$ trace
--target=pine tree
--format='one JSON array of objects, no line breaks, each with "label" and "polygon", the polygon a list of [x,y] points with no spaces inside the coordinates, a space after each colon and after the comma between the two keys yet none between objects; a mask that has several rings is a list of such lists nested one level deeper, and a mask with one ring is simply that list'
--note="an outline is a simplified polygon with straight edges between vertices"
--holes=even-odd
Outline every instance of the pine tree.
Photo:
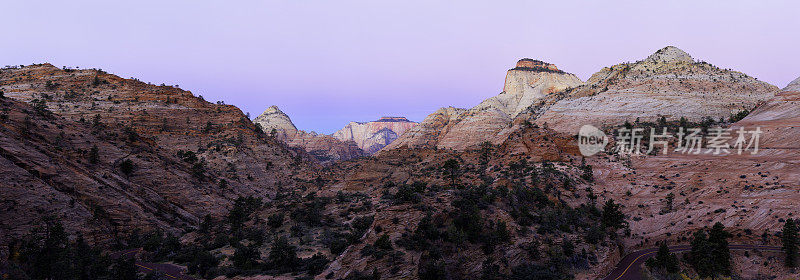
[{"label": "pine tree", "polygon": [[674,253],[670,253],[668,246],[666,241],[661,243],[661,244],[657,253],[656,258],[664,269],[669,273],[677,273],[679,270],[679,265],[677,257]]},{"label": "pine tree", "polygon": [[790,218],[786,220],[783,229],[782,236],[783,250],[786,255],[785,261],[786,267],[796,267],[798,264],[798,256],[800,251],[798,251],[798,227],[793,219]]},{"label": "pine tree", "polygon": [[443,169],[448,176],[451,180],[451,185],[455,185],[456,178],[458,173],[459,165],[458,161],[454,159],[449,159],[444,163],[443,168]]},{"label": "pine tree", "polygon": [[660,245],[655,257],[647,260],[646,263],[647,266],[652,269],[662,269],[668,273],[677,273],[679,270],[679,263],[677,257],[674,253],[670,253],[669,248],[666,241],[660,243]]},{"label": "pine tree", "polygon": [[726,231],[724,225],[717,221],[710,231],[708,241],[711,246],[711,256],[714,263],[715,273],[725,275],[730,275],[732,270],[731,263],[731,257],[727,239],[732,235]]},{"label": "pine tree", "polygon": [[296,254],[296,247],[288,243],[288,241],[285,237],[281,236],[274,242],[271,249],[268,257],[270,265],[274,268],[283,271],[290,271],[296,268],[299,261]]},{"label": "pine tree", "polygon": [[718,222],[712,227],[707,237],[705,230],[698,230],[694,235],[691,245],[691,250],[687,256],[688,260],[699,276],[704,277],[711,277],[721,275],[727,276],[731,274],[731,257],[727,240],[731,235],[727,232],[722,224]]},{"label": "pine tree", "polygon": [[691,249],[687,257],[691,266],[692,266],[697,274],[702,277],[707,277],[713,275],[713,265],[709,256],[710,246],[705,231],[701,229],[694,233],[691,243]]},{"label": "pine tree", "polygon": [[620,205],[614,203],[613,199],[609,199],[605,204],[602,211],[602,223],[605,227],[620,228],[624,227],[625,223],[624,216],[620,209]]}]

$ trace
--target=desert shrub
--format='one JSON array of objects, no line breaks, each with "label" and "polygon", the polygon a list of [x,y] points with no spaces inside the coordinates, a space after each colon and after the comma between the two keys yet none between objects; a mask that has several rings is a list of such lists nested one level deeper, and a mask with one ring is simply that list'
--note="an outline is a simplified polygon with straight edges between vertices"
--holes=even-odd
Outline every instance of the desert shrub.
[{"label": "desert shrub", "polygon": [[135,170],[135,164],[129,159],[124,159],[120,165],[120,171],[127,176],[130,176]]},{"label": "desert shrub", "polygon": [[307,270],[309,275],[316,275],[322,272],[327,266],[330,261],[323,255],[318,253],[309,258],[302,260],[303,264],[303,270]]},{"label": "desert shrub", "polygon": [[99,160],[99,150],[97,146],[95,145],[93,145],[90,150],[88,156],[89,163],[93,164],[97,164]]},{"label": "desert shrub", "polygon": [[288,243],[288,240],[284,237],[280,237],[274,241],[268,257],[270,268],[280,271],[292,271],[296,270],[300,260],[297,258],[296,251],[297,251],[296,247]]},{"label": "desert shrub", "polygon": [[559,280],[567,278],[553,267],[549,267],[536,264],[524,264],[512,268],[511,274],[507,279],[518,280],[528,279],[547,280]]},{"label": "desert shrub", "polygon": [[256,268],[258,266],[258,262],[261,258],[260,254],[257,248],[249,246],[246,246],[239,244],[236,248],[231,260],[234,266],[234,267],[247,270]]},{"label": "desert shrub", "polygon": [[233,208],[229,212],[227,219],[231,226],[231,231],[235,233],[240,231],[243,224],[250,220],[251,216],[256,210],[262,206],[262,202],[260,198],[255,198],[251,196],[246,197],[240,197],[235,200]]},{"label": "desert shrub", "polygon": [[278,228],[282,226],[284,222],[284,214],[282,213],[277,213],[269,216],[267,221],[267,225],[273,228]]},{"label": "desert shrub", "polygon": [[350,244],[347,239],[342,238],[338,238],[331,241],[331,242],[328,246],[328,247],[333,255],[338,255],[342,253]]},{"label": "desert shrub", "polygon": [[413,203],[418,203],[422,201],[422,197],[420,193],[424,192],[424,186],[421,188],[418,187],[418,185],[405,185],[405,184],[398,187],[398,191],[394,195],[394,199],[396,203],[404,203],[408,202]]}]

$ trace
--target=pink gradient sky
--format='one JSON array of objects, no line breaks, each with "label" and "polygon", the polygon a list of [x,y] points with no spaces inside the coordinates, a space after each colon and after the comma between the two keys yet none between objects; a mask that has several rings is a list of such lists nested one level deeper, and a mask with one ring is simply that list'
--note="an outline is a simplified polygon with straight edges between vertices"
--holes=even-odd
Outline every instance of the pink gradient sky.
[{"label": "pink gradient sky", "polygon": [[781,87],[800,75],[800,3],[789,1],[626,1],[479,1],[315,1],[291,0],[283,1],[140,1],[121,3],[114,1],[4,1],[0,6],[4,16],[0,28],[0,66],[49,62],[55,65],[99,68],[124,77],[134,77],[156,84],[177,84],[211,101],[222,100],[256,116],[270,105],[279,105],[301,129],[332,133],[350,121],[369,121],[384,115],[399,115],[417,121],[442,106],[471,107],[501,91],[505,73],[519,58],[528,57],[555,63],[561,69],[585,79],[604,66],[641,59],[662,47],[673,44],[697,58],[724,68],[732,68]]}]

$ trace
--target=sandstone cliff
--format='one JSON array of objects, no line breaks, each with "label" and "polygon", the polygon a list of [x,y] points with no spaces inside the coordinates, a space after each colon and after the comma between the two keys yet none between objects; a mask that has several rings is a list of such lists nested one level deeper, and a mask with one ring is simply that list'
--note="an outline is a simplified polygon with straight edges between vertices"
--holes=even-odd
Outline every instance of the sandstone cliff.
[{"label": "sandstone cliff", "polygon": [[541,125],[546,123],[551,127],[562,132],[574,134],[582,125],[591,124],[600,127],[620,124],[626,121],[655,121],[662,116],[670,120],[676,120],[684,117],[690,121],[699,121],[707,116],[714,119],[727,118],[743,110],[749,110],[773,96],[778,88],[739,72],[718,68],[708,63],[695,61],[688,54],[677,48],[670,46],[659,50],[644,60],[633,63],[624,63],[605,68],[593,75],[586,84],[566,92],[567,97],[534,113],[535,122]]},{"label": "sandstone cliff", "polygon": [[[476,146],[484,142],[500,143],[504,140],[508,132],[502,132],[511,127],[514,119],[534,105],[553,94],[582,84],[581,80],[572,74],[561,71],[555,65],[533,59],[523,59],[517,62],[515,68],[508,70],[503,91],[499,95],[489,98],[478,105],[457,115],[451,115],[455,111],[444,112],[438,111],[427,118],[428,124],[424,121],[419,130],[408,133],[399,139],[397,144],[389,146],[392,148],[401,146],[416,147],[428,146],[461,150]],[[447,131],[425,131],[444,127]]]},{"label": "sandstone cliff", "polygon": [[407,120],[405,117],[383,117],[378,120],[364,123],[358,122],[352,122],[348,124],[343,128],[333,134],[333,137],[343,141],[354,141],[358,146],[368,154],[372,154],[380,150],[394,141],[406,131],[418,123]]}]

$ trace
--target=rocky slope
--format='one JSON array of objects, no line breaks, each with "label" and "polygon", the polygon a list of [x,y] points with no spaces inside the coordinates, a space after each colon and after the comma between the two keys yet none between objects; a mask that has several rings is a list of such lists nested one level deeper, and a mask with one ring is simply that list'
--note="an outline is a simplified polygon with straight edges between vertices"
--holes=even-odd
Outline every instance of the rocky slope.
[{"label": "rocky slope", "polygon": [[[586,265],[568,272],[578,274],[580,279],[600,276],[602,272],[595,262],[614,262],[615,249],[611,242],[585,243],[581,236],[593,223],[583,219],[594,214],[584,215],[586,200],[576,149],[564,146],[575,146],[574,139],[544,128],[528,127],[514,133],[500,145],[483,145],[481,149],[462,152],[443,149],[411,149],[399,148],[382,151],[375,156],[339,163],[326,170],[323,176],[326,187],[314,192],[316,200],[331,201],[317,212],[327,224],[349,224],[353,227],[334,228],[328,232],[316,226],[301,226],[311,235],[327,236],[321,240],[305,241],[299,250],[305,258],[319,252],[331,257],[331,263],[315,279],[342,279],[359,275],[380,275],[380,279],[414,279],[433,274],[438,279],[478,279],[483,275],[495,275],[501,279],[512,274],[512,269],[534,264],[535,268],[560,266],[556,257],[552,258],[545,252],[559,248],[564,241],[575,242],[575,253],[587,249],[587,255],[577,254],[574,260],[579,263],[586,261]],[[293,203],[287,199],[273,209],[265,209],[260,217],[267,217],[279,212],[306,211],[315,202]],[[350,244],[344,249],[327,249],[324,239],[349,236],[356,233],[360,240]],[[446,167],[448,161],[457,161],[458,179],[451,180]],[[309,223],[293,219],[291,223],[281,226],[278,232],[287,232],[291,228]],[[459,232],[466,221],[458,219],[466,219],[474,223],[470,233]],[[356,231],[363,218],[369,219],[362,231]],[[478,231],[485,231],[485,236],[474,239]],[[499,238],[492,236],[494,230],[502,231]],[[568,213],[578,219],[568,223]],[[541,186],[542,194],[535,191],[533,186]],[[528,220],[527,211],[536,217]],[[465,218],[458,215],[476,215]],[[504,230],[496,229],[501,223]]]},{"label": "rocky slope", "polygon": [[271,106],[252,121],[258,125],[267,133],[286,143],[290,147],[302,149],[311,154],[319,161],[326,164],[341,160],[347,160],[363,156],[367,154],[353,141],[340,140],[329,135],[320,134],[298,130],[292,122],[290,118],[276,106]]},{"label": "rocky slope", "polygon": [[760,145],[765,148],[787,148],[799,146],[796,139],[800,139],[800,77],[792,82],[773,98],[757,108],[746,117],[740,121],[733,125],[733,130],[742,127],[749,130],[755,127],[760,127],[763,132]]},{"label": "rocky slope", "polygon": [[[503,91],[498,95],[488,99],[468,110],[461,112],[455,109],[441,109],[428,117],[421,125],[419,129],[410,131],[389,148],[405,146],[410,147],[428,147],[449,148],[461,150],[473,147],[487,141],[497,144],[502,142],[507,136],[508,131],[502,132],[512,126],[513,120],[530,107],[547,98],[552,94],[581,85],[582,81],[572,74],[561,71],[555,65],[533,59],[523,59],[518,61],[515,68],[508,70]],[[445,130],[431,131],[444,128]]]},{"label": "rocky slope", "polygon": [[[795,81],[740,121],[729,126],[734,131],[742,127],[750,131],[760,126],[762,132],[759,143],[759,152],[753,155],[749,152],[739,155],[734,152],[723,156],[708,154],[691,155],[672,152],[666,155],[658,155],[623,157],[602,154],[587,158],[587,164],[593,165],[596,184],[591,188],[602,197],[614,199],[624,205],[624,212],[630,216],[631,237],[624,239],[626,252],[654,245],[656,241],[668,239],[671,244],[688,242],[693,231],[718,222],[723,223],[733,234],[733,243],[780,245],[779,235],[785,219],[798,215],[795,203],[800,197],[795,188],[800,178],[800,145],[796,140],[800,135],[800,100]],[[780,264],[781,255],[761,252],[757,255],[733,255],[738,275],[746,279],[757,279],[776,276],[797,275]],[[732,131],[731,145],[737,134]]]},{"label": "rocky slope", "polygon": [[194,227],[204,215],[220,216],[225,214],[233,198],[250,195],[267,199],[279,187],[296,185],[293,174],[309,166],[307,154],[289,150],[276,140],[264,135],[234,106],[212,104],[176,87],[150,85],[134,79],[125,79],[97,70],[80,70],[60,69],[48,64],[0,69],[0,89],[4,94],[0,116],[0,173],[4,179],[0,182],[3,213],[0,217],[0,228],[4,239],[19,236],[37,224],[36,220],[45,215],[52,215],[64,223],[69,232],[83,232],[97,241],[136,229],[163,229],[177,233]]},{"label": "rocky slope", "polygon": [[389,150],[400,147],[419,147],[432,148],[437,146],[437,145],[449,131],[453,125],[457,122],[457,118],[466,111],[465,109],[450,107],[442,108],[427,116],[422,122],[408,130],[400,137],[388,145],[384,150]]},{"label": "rocky slope", "polygon": [[376,121],[366,122],[352,122],[348,124],[343,128],[334,133],[333,137],[343,141],[353,141],[363,150],[369,154],[373,154],[394,141],[407,130],[414,127],[418,123],[407,120],[405,117],[383,117]]},{"label": "rocky slope", "polygon": [[566,92],[567,97],[543,108],[532,108],[534,121],[541,125],[546,123],[551,127],[562,132],[575,134],[582,125],[591,124],[600,127],[617,125],[626,121],[633,122],[638,119],[642,121],[654,121],[663,116],[670,120],[676,120],[682,117],[697,122],[706,117],[715,119],[726,118],[743,110],[750,110],[760,103],[769,99],[777,92],[778,88],[739,72],[718,68],[708,63],[695,61],[691,56],[677,48],[670,46],[659,50],[645,59],[634,63],[624,63],[605,68],[595,74],[583,85]]}]

